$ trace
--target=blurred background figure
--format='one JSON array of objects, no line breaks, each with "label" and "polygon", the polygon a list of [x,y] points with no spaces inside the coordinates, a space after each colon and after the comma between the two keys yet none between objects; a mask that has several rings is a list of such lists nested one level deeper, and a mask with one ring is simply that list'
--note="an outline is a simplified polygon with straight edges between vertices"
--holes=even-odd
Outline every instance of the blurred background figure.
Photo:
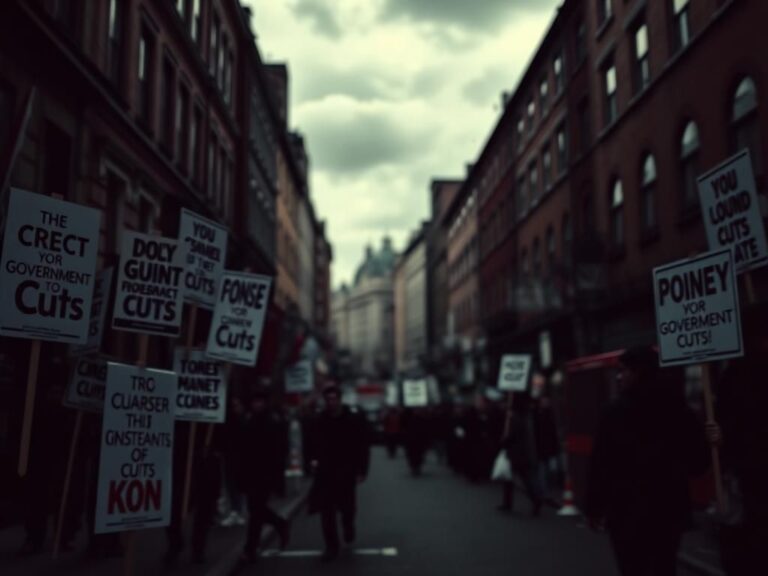
[{"label": "blurred background figure", "polygon": [[406,410],[403,417],[403,438],[404,446],[409,467],[413,476],[420,476],[422,469],[426,453],[430,444],[430,422],[426,410],[419,408]]},{"label": "blurred background figure", "polygon": [[245,441],[244,437],[246,428],[246,412],[244,404],[239,397],[232,395],[229,401],[229,411],[225,422],[222,426],[221,440],[224,475],[225,498],[224,515],[219,525],[226,527],[237,525],[245,525],[245,502],[242,485],[244,464],[241,451]]}]

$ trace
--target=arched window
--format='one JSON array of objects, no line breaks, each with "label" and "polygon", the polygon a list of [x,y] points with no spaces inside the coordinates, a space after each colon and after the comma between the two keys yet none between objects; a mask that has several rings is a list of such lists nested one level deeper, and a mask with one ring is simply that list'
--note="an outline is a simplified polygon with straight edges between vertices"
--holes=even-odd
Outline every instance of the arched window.
[{"label": "arched window", "polygon": [[756,176],[763,176],[763,163],[757,112],[758,108],[757,91],[754,81],[750,77],[746,77],[741,80],[734,92],[731,109],[731,146],[734,153],[745,148],[749,148],[754,171]]},{"label": "arched window", "polygon": [[521,253],[520,261],[520,265],[521,275],[524,278],[528,278],[530,271],[529,267],[528,254],[527,249],[524,248]]},{"label": "arched window", "polygon": [[682,135],[680,153],[681,185],[683,209],[688,210],[698,206],[697,178],[698,174],[699,154],[700,144],[698,127],[695,122],[689,121],[686,125]]},{"label": "arched window", "polygon": [[547,262],[548,270],[550,274],[554,273],[555,266],[556,262],[556,243],[554,229],[552,225],[550,225],[547,230],[546,235],[546,240]]},{"label": "arched window", "polygon": [[611,239],[614,248],[623,248],[625,237],[624,222],[624,197],[622,184],[620,179],[616,178],[613,182],[611,189],[610,204],[610,217]]},{"label": "arched window", "polygon": [[642,164],[641,185],[641,217],[642,229],[645,234],[654,233],[657,229],[657,210],[656,189],[657,173],[655,160],[652,154],[647,154]]},{"label": "arched window", "polygon": [[569,264],[571,263],[573,236],[573,231],[570,216],[568,212],[565,212],[562,217],[561,231],[562,251],[562,259],[564,263]]},{"label": "arched window", "polygon": [[534,276],[538,278],[541,276],[542,264],[541,244],[540,240],[537,236],[533,241],[532,254],[532,263]]}]

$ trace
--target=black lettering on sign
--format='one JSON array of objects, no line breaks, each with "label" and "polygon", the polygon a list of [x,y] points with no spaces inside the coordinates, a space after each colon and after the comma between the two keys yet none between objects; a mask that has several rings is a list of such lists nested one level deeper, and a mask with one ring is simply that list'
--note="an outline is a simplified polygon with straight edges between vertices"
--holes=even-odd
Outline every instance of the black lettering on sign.
[{"label": "black lettering on sign", "polygon": [[240,305],[259,310],[264,309],[267,285],[247,280],[235,278],[225,278],[222,293],[222,301],[234,306]]},{"label": "black lettering on sign", "polygon": [[710,296],[727,291],[728,287],[727,283],[729,262],[723,262],[688,271],[659,279],[658,284],[658,289],[660,301],[660,306],[664,306],[667,300],[670,299],[677,304],[681,302]]}]

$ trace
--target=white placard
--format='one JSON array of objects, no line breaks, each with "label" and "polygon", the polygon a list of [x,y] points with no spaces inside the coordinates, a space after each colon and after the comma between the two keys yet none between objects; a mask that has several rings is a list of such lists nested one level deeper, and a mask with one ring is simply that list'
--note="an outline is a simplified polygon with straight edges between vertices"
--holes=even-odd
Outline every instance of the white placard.
[{"label": "white placard", "polygon": [[100,213],[92,208],[13,188],[10,195],[8,219],[5,230],[0,275],[0,335],[10,337],[36,339],[73,344],[84,344],[88,336],[89,322],[98,250]]},{"label": "white placard", "polygon": [[103,335],[107,312],[109,307],[109,298],[111,290],[114,268],[109,267],[97,274],[92,300],[89,329],[87,340],[85,346],[76,346],[72,348],[71,352],[76,355],[94,354],[100,351],[103,339]]},{"label": "white placard", "polygon": [[113,329],[174,337],[179,335],[183,308],[182,277],[184,270],[184,255],[177,241],[169,238],[125,231],[123,235],[120,264],[112,324]]},{"label": "white placard", "polygon": [[226,228],[187,209],[182,209],[181,214],[179,233],[179,240],[183,247],[185,255],[184,300],[208,309],[215,307],[218,285],[224,270],[226,259],[228,232]]},{"label": "white placard", "polygon": [[176,395],[177,377],[173,372],[145,369],[109,362],[103,420],[95,522],[95,533],[107,533],[169,526],[171,517],[174,414],[173,403]]},{"label": "white placard", "polygon": [[512,355],[508,354],[502,356],[498,379],[498,389],[508,391],[514,391],[521,392],[527,390],[531,364],[531,355]]},{"label": "white placard", "polygon": [[107,360],[99,357],[82,356],[77,359],[72,377],[65,392],[64,403],[67,407],[93,412],[102,412],[104,401],[107,376]]},{"label": "white placard", "polygon": [[713,251],[726,248],[733,248],[735,270],[737,274],[764,266],[768,263],[768,249],[749,152],[745,149],[714,169],[698,178],[698,187],[709,247]]},{"label": "white placard", "polygon": [[287,368],[285,372],[285,391],[288,393],[306,393],[314,391],[314,373],[312,360],[307,358],[299,361]]},{"label": "white placard", "polygon": [[429,405],[429,398],[428,385],[426,379],[407,379],[403,381],[403,403],[405,407],[424,407]]},{"label": "white placard", "polygon": [[219,361],[209,359],[202,350],[188,350],[182,346],[175,349],[174,369],[178,377],[178,384],[175,405],[175,416],[177,420],[220,423],[224,422],[226,417],[227,385],[226,376],[223,364]]},{"label": "white placard", "polygon": [[697,257],[672,263],[653,269],[653,276],[660,366],[681,365],[740,357],[743,353],[737,285],[731,250],[720,250]]},{"label": "white placard", "polygon": [[386,387],[386,405],[392,407],[398,406],[400,401],[399,396],[399,392],[397,384],[394,382],[387,382]]},{"label": "white placard", "polygon": [[209,357],[238,364],[254,366],[256,362],[268,304],[269,292],[272,279],[266,276],[226,271],[219,286],[219,293],[208,340],[206,353]]}]

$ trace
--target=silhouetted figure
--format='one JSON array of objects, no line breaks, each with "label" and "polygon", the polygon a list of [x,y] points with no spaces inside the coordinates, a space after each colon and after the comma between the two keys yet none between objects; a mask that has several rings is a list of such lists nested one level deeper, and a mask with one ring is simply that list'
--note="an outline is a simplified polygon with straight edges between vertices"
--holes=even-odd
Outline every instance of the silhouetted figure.
[{"label": "silhouetted figure", "polygon": [[[531,512],[533,516],[539,516],[542,505],[542,496],[538,478],[537,462],[534,447],[534,439],[532,433],[532,423],[529,410],[529,397],[524,394],[516,394],[510,419],[508,433],[502,440],[502,446],[505,451],[515,477],[521,481],[531,505]],[[515,481],[506,481],[502,483],[503,489],[503,499],[499,509],[505,511],[512,511],[514,507]]]},{"label": "silhouetted figure", "polygon": [[424,411],[419,409],[405,411],[403,419],[403,426],[404,446],[409,467],[413,476],[420,476],[426,452],[429,446],[430,438],[430,423]]},{"label": "silhouetted figure", "polygon": [[341,390],[335,386],[329,386],[324,391],[325,408],[313,426],[310,448],[315,466],[315,478],[310,497],[310,512],[320,511],[325,544],[324,561],[333,561],[338,555],[340,547],[337,526],[337,514],[341,514],[344,541],[351,544],[356,538],[355,516],[356,512],[356,484],[363,481],[367,476],[369,465],[369,437],[367,423],[363,415],[341,404]]},{"label": "silhouetted figure", "polygon": [[202,446],[201,456],[196,463],[193,473],[194,482],[193,487],[193,506],[194,514],[191,545],[192,549],[192,561],[198,565],[206,562],[206,547],[208,535],[216,515],[217,500],[221,492],[222,478],[222,460],[220,452],[214,447]]},{"label": "silhouetted figure", "polygon": [[401,425],[401,416],[399,412],[396,408],[388,408],[383,419],[383,424],[384,438],[389,458],[392,459],[396,457],[397,449],[400,441]]},{"label": "silhouetted figure", "polygon": [[620,399],[609,407],[599,426],[594,445],[587,496],[586,510],[594,529],[604,522],[609,533],[619,569],[623,576],[667,576],[676,574],[677,555],[682,533],[691,523],[691,507],[689,493],[689,477],[705,472],[709,461],[709,449],[703,428],[685,402],[684,395],[677,392],[667,374],[658,370],[658,357],[651,348],[639,347],[625,352],[620,359],[623,368],[622,379],[627,385]]}]

